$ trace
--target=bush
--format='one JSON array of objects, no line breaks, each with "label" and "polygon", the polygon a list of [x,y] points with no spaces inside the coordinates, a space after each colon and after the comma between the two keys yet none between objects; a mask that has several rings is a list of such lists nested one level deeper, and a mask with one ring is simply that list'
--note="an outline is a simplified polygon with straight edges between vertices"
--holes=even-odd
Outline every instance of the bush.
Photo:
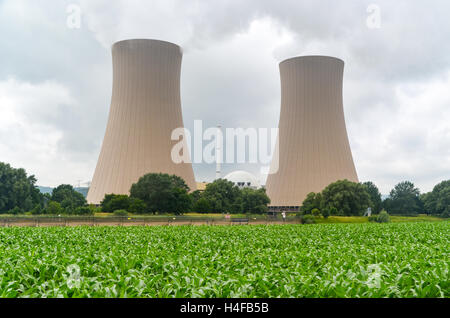
[{"label": "bush", "polygon": [[212,207],[208,200],[204,198],[201,198],[197,200],[193,207],[194,212],[201,213],[209,213],[212,211]]},{"label": "bush", "polygon": [[301,218],[301,223],[304,224],[315,224],[316,222],[316,220],[314,216],[310,215],[303,215]]},{"label": "bush", "polygon": [[113,212],[114,216],[128,216],[128,211],[124,210],[117,210]]},{"label": "bush", "polygon": [[89,204],[89,206],[88,206],[91,212],[91,214],[96,214],[94,213],[102,212],[102,210],[101,206],[97,206],[94,204]]},{"label": "bush", "polygon": [[321,215],[321,213],[319,209],[315,208],[313,210],[312,208],[311,214],[316,217],[320,217]]},{"label": "bush", "polygon": [[42,213],[42,209],[40,205],[38,204],[39,205],[35,205],[35,207],[30,211],[31,213],[31,215],[38,215]]},{"label": "bush", "polygon": [[75,209],[75,214],[78,215],[89,215],[93,214],[93,213],[89,206],[81,206],[83,207],[79,207]]},{"label": "bush", "polygon": [[130,202],[128,210],[129,212],[138,214],[142,214],[146,212],[147,207],[144,201],[140,199],[134,198],[130,198]]},{"label": "bush", "polygon": [[338,211],[335,207],[331,207],[329,211],[329,214],[332,215],[338,215]]},{"label": "bush", "polygon": [[445,213],[440,214],[440,217],[445,218],[450,218],[450,212],[448,211],[443,212]]},{"label": "bush", "polygon": [[390,222],[390,217],[388,213],[384,210],[383,210],[378,214],[377,218],[377,222],[380,223],[386,223]]},{"label": "bush", "polygon": [[15,207],[8,212],[9,214],[16,215],[21,214],[23,212],[22,209],[21,209],[17,206]]},{"label": "bush", "polygon": [[56,215],[60,214],[64,211],[59,202],[54,201],[50,201],[47,206],[46,211],[47,214]]},{"label": "bush", "polygon": [[368,218],[369,222],[385,223],[389,223],[390,221],[390,217],[388,213],[384,210],[383,210],[377,215],[373,215]]},{"label": "bush", "polygon": [[104,212],[112,212],[118,210],[128,210],[130,206],[130,199],[128,195],[107,194],[101,203],[103,213]]}]

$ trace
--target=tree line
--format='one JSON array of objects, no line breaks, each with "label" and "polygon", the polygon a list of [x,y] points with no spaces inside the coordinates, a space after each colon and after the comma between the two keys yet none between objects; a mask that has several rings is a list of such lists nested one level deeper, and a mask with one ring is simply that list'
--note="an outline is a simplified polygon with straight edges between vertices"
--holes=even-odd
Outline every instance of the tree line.
[{"label": "tree line", "polygon": [[300,208],[300,214],[305,215],[314,214],[326,217],[331,215],[344,216],[362,216],[370,208],[373,214],[378,214],[383,210],[392,215],[413,216],[420,214],[426,214],[448,218],[450,215],[450,180],[444,181],[435,186],[431,192],[421,194],[419,189],[410,181],[404,181],[397,184],[390,192],[389,196],[383,200],[380,192],[377,186],[372,182],[357,183],[346,180],[340,180],[329,185],[320,193],[309,193]]},{"label": "tree line", "polygon": [[167,213],[179,215],[188,212],[211,213],[267,213],[267,205],[271,202],[263,189],[239,188],[231,182],[223,179],[219,179],[207,185],[205,192],[197,191],[191,192],[184,180],[178,176],[160,173],[151,173],[142,177],[131,187],[129,195],[113,194],[107,194],[98,207],[94,205],[88,205],[85,197],[70,185],[61,185],[54,189],[51,194],[42,194],[36,186],[36,177],[27,175],[25,169],[16,169],[7,164],[0,162],[0,214],[63,215],[88,215],[97,212],[118,212],[119,215],[128,213],[147,214]]},{"label": "tree line", "polygon": [[162,213],[172,213],[178,215],[189,212],[208,213],[250,213],[254,214],[267,212],[270,201],[264,189],[255,189],[247,188],[241,189],[232,182],[223,179],[219,179],[207,185],[205,191],[194,191],[190,193],[189,188],[183,179],[178,176],[160,173],[150,173],[140,178],[137,183],[133,184],[130,190],[130,195],[107,194],[101,204],[102,212],[116,212],[120,214],[125,212],[153,214]]},{"label": "tree line", "polygon": [[[107,194],[99,207],[88,205],[85,198],[70,185],[61,185],[54,189],[51,194],[42,194],[36,186],[36,179],[33,175],[28,176],[25,170],[12,168],[9,164],[0,162],[0,214],[22,214],[27,213],[36,215],[43,214],[57,215],[61,214],[78,215],[92,214],[101,210],[105,212],[126,212],[147,214],[165,213],[182,214],[187,212],[210,213],[240,213],[261,214],[267,212],[270,201],[264,189],[239,188],[233,183],[224,179],[217,180],[207,185],[204,191],[190,191],[184,180],[178,176],[159,173],[151,173],[142,177],[131,187],[129,195]],[[411,215],[426,214],[444,217],[450,217],[450,180],[443,181],[435,186],[431,192],[421,194],[418,188],[410,181],[402,181],[394,187],[387,198],[383,200],[379,190],[373,182],[355,183],[344,179],[328,185],[322,192],[308,194],[298,212],[303,215],[322,215],[326,217],[330,215],[353,216],[363,215],[371,207],[372,213],[377,214],[384,210],[393,215]]]},{"label": "tree line", "polygon": [[23,214],[27,212],[34,215],[45,214],[49,214],[56,215],[63,214],[84,215],[93,213],[93,207],[89,207],[83,195],[75,190],[71,185],[61,185],[54,189],[51,194],[42,194],[36,186],[36,178],[32,175],[29,177],[24,169],[16,169],[7,164],[0,162],[0,214],[12,214],[14,215]]}]

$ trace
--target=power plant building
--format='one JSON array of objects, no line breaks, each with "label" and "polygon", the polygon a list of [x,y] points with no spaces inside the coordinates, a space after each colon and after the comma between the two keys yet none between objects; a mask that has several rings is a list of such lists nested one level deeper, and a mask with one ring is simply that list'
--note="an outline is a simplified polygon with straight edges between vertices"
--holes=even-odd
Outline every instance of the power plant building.
[{"label": "power plant building", "polygon": [[347,133],[344,115],[342,94],[344,62],[336,58],[324,56],[304,56],[288,59],[280,63],[281,85],[281,109],[279,123],[279,136],[276,148],[279,157],[274,156],[271,169],[273,173],[268,175],[266,186],[267,193],[271,200],[270,206],[272,211],[296,211],[310,192],[320,192],[329,184],[338,180],[347,179],[351,181],[358,182]]},{"label": "power plant building", "polygon": [[[103,143],[90,189],[87,197],[88,203],[99,204],[106,194],[128,194],[132,184],[137,182],[139,178],[148,173],[163,173],[174,174],[184,179],[192,191],[197,188],[191,163],[175,163],[172,159],[171,154],[173,147],[180,142],[172,140],[172,133],[174,129],[184,127],[181,108],[180,87],[180,80],[182,57],[182,51],[179,46],[168,42],[153,40],[136,39],[117,42],[112,46],[113,70],[113,87],[109,118]],[[186,144],[184,149],[188,149]]]}]

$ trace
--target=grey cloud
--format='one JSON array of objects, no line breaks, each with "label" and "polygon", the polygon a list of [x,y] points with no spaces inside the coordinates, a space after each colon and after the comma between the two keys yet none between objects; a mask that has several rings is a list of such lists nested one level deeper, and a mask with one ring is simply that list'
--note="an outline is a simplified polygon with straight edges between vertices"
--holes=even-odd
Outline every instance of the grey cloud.
[{"label": "grey cloud", "polygon": [[[18,80],[38,85],[50,79],[68,88],[74,101],[70,107],[59,107],[57,114],[42,116],[37,112],[28,115],[50,124],[63,134],[57,145],[58,156],[74,164],[80,160],[86,163],[74,170],[80,177],[61,171],[43,170],[37,173],[43,180],[48,173],[64,174],[69,182],[91,178],[106,124],[111,92],[111,66],[110,45],[117,40],[142,37],[162,39],[180,44],[184,49],[182,77],[182,103],[186,128],[192,128],[194,119],[203,119],[205,128],[220,123],[227,127],[277,127],[280,101],[278,64],[282,59],[296,55],[317,54],[337,56],[345,60],[344,103],[349,135],[358,171],[362,180],[370,179],[378,183],[385,194],[401,177],[414,179],[423,190],[430,190],[434,182],[450,177],[448,166],[450,142],[448,104],[450,92],[433,88],[446,83],[445,76],[450,70],[450,26],[447,15],[450,5],[445,1],[375,1],[381,9],[381,28],[371,30],[366,27],[367,6],[374,1],[284,1],[255,0],[243,1],[130,1],[80,0],[83,22],[81,30],[70,30],[65,25],[67,4],[77,1],[42,1],[38,3],[20,0],[4,0],[0,5],[0,25],[4,39],[0,44],[0,83],[12,76]],[[198,180],[211,180],[214,176],[214,166],[194,165]],[[224,165],[224,171],[242,168],[258,173],[259,166]],[[255,22],[263,23],[260,29],[254,30]],[[407,101],[399,92],[412,98]],[[423,88],[424,94],[416,93]]]}]

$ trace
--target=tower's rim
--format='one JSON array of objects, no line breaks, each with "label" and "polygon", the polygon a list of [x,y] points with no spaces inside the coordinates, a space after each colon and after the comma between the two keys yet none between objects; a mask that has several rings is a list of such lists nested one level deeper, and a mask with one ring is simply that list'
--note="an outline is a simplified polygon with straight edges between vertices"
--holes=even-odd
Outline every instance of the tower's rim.
[{"label": "tower's rim", "polygon": [[323,55],[306,55],[302,56],[297,56],[289,58],[284,60],[279,63],[280,65],[287,62],[298,60],[309,59],[313,58],[314,59],[331,59],[339,62],[345,64],[344,60],[341,59],[336,57]]},{"label": "tower's rim", "polygon": [[123,45],[127,43],[138,42],[157,43],[162,43],[170,45],[182,50],[181,46],[171,42],[157,39],[139,38],[135,38],[131,39],[127,39],[118,41],[113,44],[112,47],[113,48],[116,46]]}]

